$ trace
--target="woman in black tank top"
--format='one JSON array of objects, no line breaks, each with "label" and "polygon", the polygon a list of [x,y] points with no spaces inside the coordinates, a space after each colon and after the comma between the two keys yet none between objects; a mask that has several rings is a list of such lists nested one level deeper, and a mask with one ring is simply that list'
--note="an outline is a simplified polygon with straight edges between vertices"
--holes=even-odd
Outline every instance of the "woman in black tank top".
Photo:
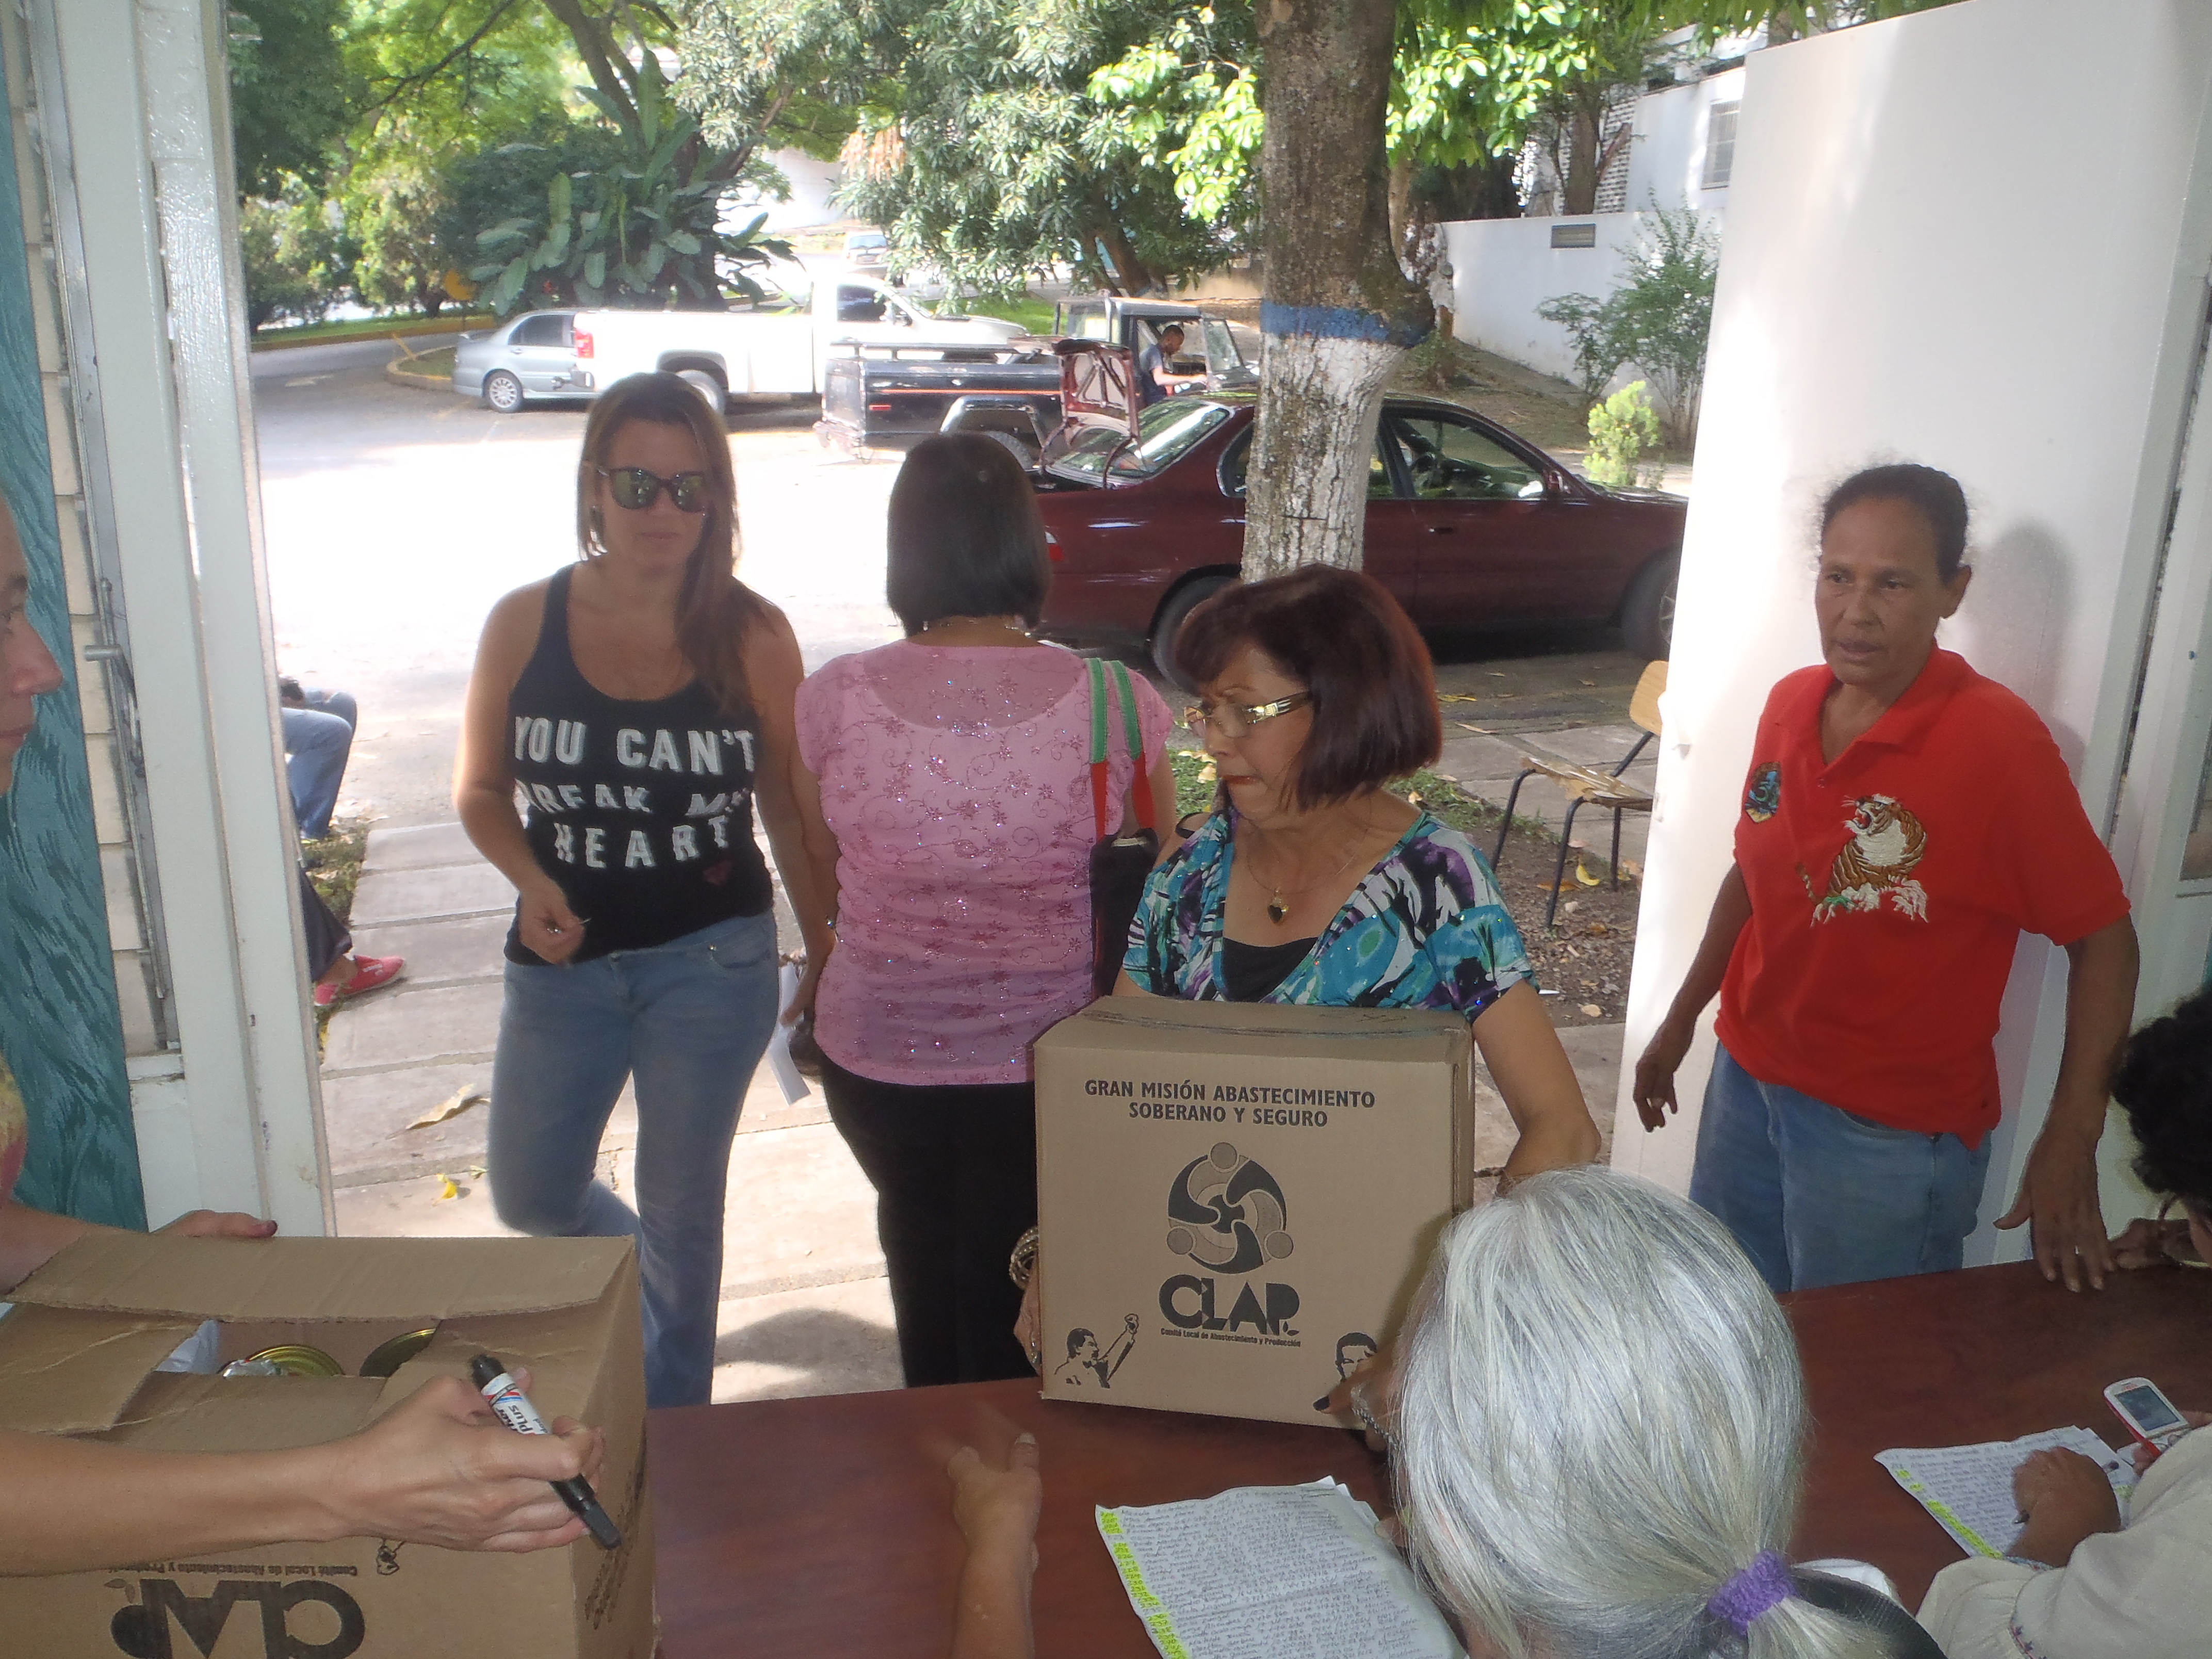
[{"label": "woman in black tank top", "polygon": [[[579,562],[501,600],[486,625],[471,685],[454,793],[470,838],[517,888],[490,1108],[489,1178],[501,1221],[534,1235],[635,1236],[639,1239],[649,1404],[703,1403],[710,1395],[728,1155],[738,1108],[776,1018],[776,944],[770,878],[754,838],[755,803],[812,952],[828,947],[790,790],[793,693],[804,671],[788,622],[735,578],[735,488],[726,431],[694,391],[672,375],[631,376],[602,395],[586,428],[578,483]],[[635,1080],[638,1117],[635,1212],[594,1177],[601,1134],[625,1083]]]}]

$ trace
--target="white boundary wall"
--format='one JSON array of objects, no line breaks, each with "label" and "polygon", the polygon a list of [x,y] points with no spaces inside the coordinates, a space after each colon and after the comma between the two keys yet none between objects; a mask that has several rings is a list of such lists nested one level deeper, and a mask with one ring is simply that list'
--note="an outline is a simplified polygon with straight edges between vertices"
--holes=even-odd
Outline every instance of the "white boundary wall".
[{"label": "white boundary wall", "polygon": [[[1682,1118],[1656,1136],[1642,1131],[1629,1097],[1633,1065],[1686,969],[1725,868],[1757,714],[1775,679],[1819,658],[1811,608],[1809,516],[1824,487],[1873,459],[1921,459],[1959,475],[1976,507],[1974,590],[1943,641],[2030,701],[2050,725],[2100,828],[2110,827],[2159,566],[2212,258],[2212,158],[2204,107],[2212,77],[2212,9],[2197,0],[1977,0],[1756,54],[1749,65],[1684,558],[1674,651],[1616,1120],[1615,1163],[1684,1188],[1711,1048],[1711,1018],[1678,1082]],[[2022,942],[2005,1002],[1997,1054],[2006,1107],[1970,1261],[2019,1256],[2027,1239],[1987,1225],[2010,1204],[2029,1142],[2045,1115],[2061,1048],[2064,957],[2033,937]],[[2079,92],[2081,42],[2094,39],[2105,69],[2100,143],[2087,149],[2048,112]]]},{"label": "white boundary wall", "polygon": [[[1590,216],[1586,218],[1529,218],[1450,222],[1443,226],[1452,269],[1455,337],[1547,374],[1571,380],[1575,375],[1573,347],[1565,329],[1539,318],[1536,308],[1552,298],[1577,291],[1601,300],[1610,294],[1623,273],[1620,251],[1632,246],[1652,215],[1642,211]],[[1553,248],[1550,244],[1553,227],[1595,224],[1597,245],[1586,248]],[[1717,236],[1722,228],[1723,214],[1708,208],[1699,216]],[[1639,378],[1640,371],[1630,365],[1613,379],[1613,389]],[[1723,202],[1727,192],[1708,193]]]}]

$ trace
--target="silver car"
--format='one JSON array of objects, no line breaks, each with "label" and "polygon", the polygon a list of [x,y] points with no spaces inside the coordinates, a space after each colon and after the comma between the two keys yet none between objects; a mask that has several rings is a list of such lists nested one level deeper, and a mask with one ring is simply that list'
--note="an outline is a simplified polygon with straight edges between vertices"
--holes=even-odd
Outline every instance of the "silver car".
[{"label": "silver car", "polygon": [[573,312],[548,310],[526,313],[492,330],[463,334],[458,343],[452,384],[457,393],[477,397],[498,412],[516,412],[532,399],[590,396],[588,382],[578,383]]}]

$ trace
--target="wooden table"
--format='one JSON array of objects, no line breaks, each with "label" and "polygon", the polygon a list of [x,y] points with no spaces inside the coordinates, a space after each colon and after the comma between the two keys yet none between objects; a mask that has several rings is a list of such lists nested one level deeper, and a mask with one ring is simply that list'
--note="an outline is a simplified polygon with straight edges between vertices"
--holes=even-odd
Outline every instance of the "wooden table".
[{"label": "wooden table", "polygon": [[[1097,1539],[1091,1507],[1203,1498],[1238,1485],[1294,1483],[1333,1474],[1378,1509],[1389,1507],[1386,1472],[1350,1432],[1043,1401],[1030,1381],[658,1411],[650,1427],[665,1659],[744,1655],[942,1658],[961,1547],[950,1517],[944,1459],[962,1441],[1001,1446],[1023,1427],[1041,1441],[1046,1488],[1035,1601],[1040,1652],[1049,1659],[1148,1659],[1153,1651]],[[1869,1559],[1891,1572],[1911,1606],[1958,1548],[1872,1458],[1883,1448],[2005,1438],[2075,1422],[2121,1439],[2100,1391],[2111,1380],[2145,1373],[2188,1406],[2212,1407],[2212,1273],[2175,1269],[2118,1276],[2103,1294],[2068,1294],[2023,1264],[1802,1293],[1787,1300],[1806,1362],[1817,1427],[1807,1502],[1793,1553]]]}]

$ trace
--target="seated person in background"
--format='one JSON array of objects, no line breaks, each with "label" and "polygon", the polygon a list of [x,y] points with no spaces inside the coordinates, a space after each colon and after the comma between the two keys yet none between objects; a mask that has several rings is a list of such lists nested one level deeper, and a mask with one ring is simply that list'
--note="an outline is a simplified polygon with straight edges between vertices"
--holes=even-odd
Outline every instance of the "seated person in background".
[{"label": "seated person in background", "polygon": [[[273,1543],[373,1535],[463,1548],[530,1549],[572,1542],[584,1529],[546,1483],[595,1471],[604,1447],[599,1434],[563,1419],[550,1437],[518,1435],[499,1424],[482,1398],[458,1376],[434,1379],[362,1432],[328,1444],[271,1453],[182,1454],[148,1451],[0,1429],[0,1575],[73,1571],[134,1560],[198,1556]],[[27,617],[28,572],[9,513],[0,503],[0,798],[12,787],[15,759],[36,727],[37,698],[62,686],[58,665]],[[108,1229],[32,1209],[10,1196],[27,1147],[28,1126],[21,1094],[3,1055],[0,1055],[0,1298],[70,1242]],[[194,1211],[161,1231],[183,1237],[262,1238],[276,1224],[242,1214]]]},{"label": "seated person in background", "polygon": [[1204,386],[1207,375],[1176,373],[1172,367],[1173,361],[1181,352],[1185,337],[1183,329],[1172,322],[1161,330],[1156,343],[1145,347],[1137,356],[1137,372],[1139,407],[1146,407],[1191,385]]},{"label": "seated person in background", "polygon": [[359,719],[356,701],[348,693],[301,686],[295,678],[279,678],[280,712],[289,783],[299,831],[304,841],[327,837]]},{"label": "seated person in background", "polygon": [[[1797,1521],[1808,1425],[1802,1377],[1789,1322],[1753,1267],[1711,1216],[1650,1183],[1600,1167],[1536,1174],[1454,1221],[1445,1231],[1404,1336],[1395,1402],[1369,1370],[1352,1386],[1357,1411],[1389,1437],[1408,1553],[1475,1659],[1526,1655],[1547,1659],[1943,1659],[1935,1644],[1898,1603],[1863,1581],[1880,1575],[1859,1563],[1790,1566],[1783,1553]],[[969,1547],[957,1601],[954,1659],[1018,1659],[1030,1652],[1028,1601],[1042,1490],[1035,1443],[1023,1436],[997,1468],[968,1448],[951,1459],[957,1518]]]},{"label": "seated person in background", "polygon": [[[2065,1450],[2039,1452],[2016,1471],[2014,1491],[2028,1524],[2006,1559],[1959,1561],[1936,1576],[1920,1613],[1951,1659],[2191,1659],[2212,1650],[2212,1434],[2203,1431],[2212,1419],[2188,1412],[2194,1427],[2142,1474],[2123,1530],[2109,1483],[2089,1459]],[[2179,1198],[2199,1259],[2212,1260],[2212,990],[2199,992],[2136,1033],[2124,1049],[2112,1088],[2141,1147],[2135,1171],[2148,1188]],[[2161,1260],[2138,1248],[2154,1224],[2137,1223],[2113,1243],[2122,1265]],[[2205,1378],[2152,1379],[2197,1389],[2204,1398]]]}]

